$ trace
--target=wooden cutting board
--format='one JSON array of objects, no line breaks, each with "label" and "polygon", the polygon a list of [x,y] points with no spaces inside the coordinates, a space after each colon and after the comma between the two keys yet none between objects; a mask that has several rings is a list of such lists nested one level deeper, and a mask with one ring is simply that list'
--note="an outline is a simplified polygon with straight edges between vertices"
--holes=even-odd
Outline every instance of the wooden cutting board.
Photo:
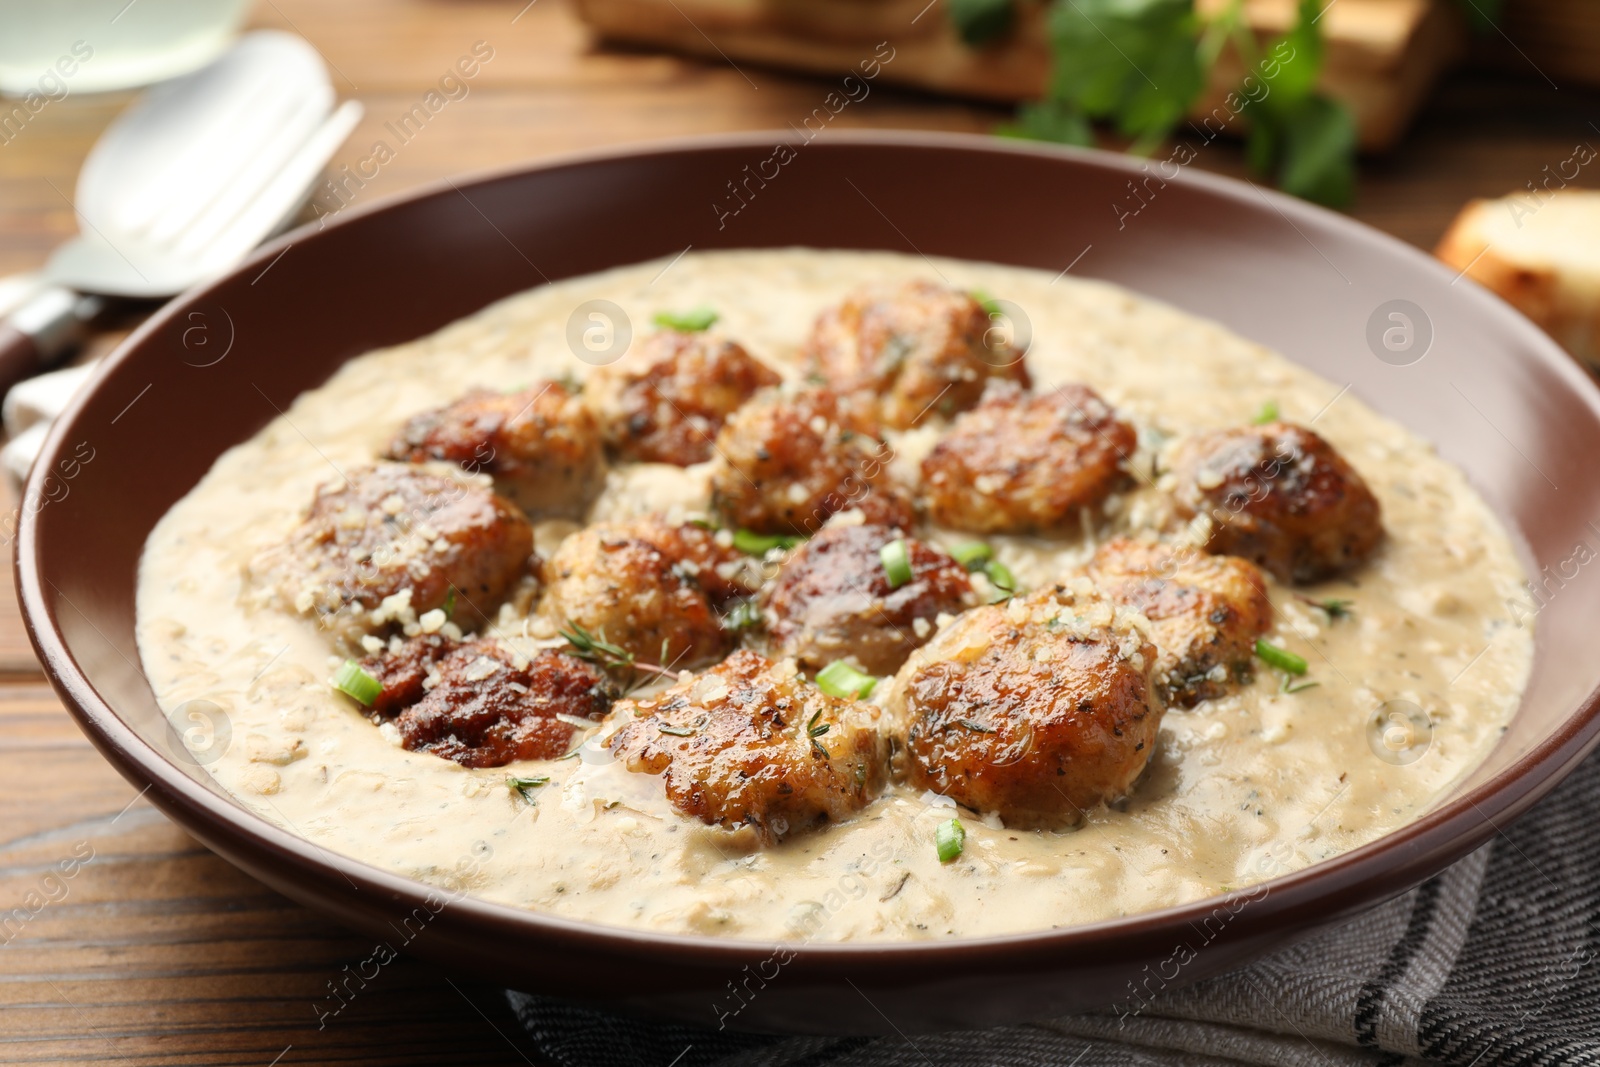
[{"label": "wooden cutting board", "polygon": [[[877,62],[883,81],[960,96],[1007,102],[1039,98],[1050,74],[1046,4],[1035,0],[1020,3],[1016,28],[1003,40],[977,50],[964,44],[954,31],[942,0],[575,0],[579,15],[605,39],[725,60],[840,76],[860,70],[862,62]],[[1464,50],[1464,29],[1447,0],[1332,0],[1320,22],[1327,45],[1321,88],[1353,109],[1362,150],[1381,151],[1396,143],[1438,76]],[[1295,0],[1245,0],[1246,17],[1262,40],[1287,30],[1294,16]],[[1197,117],[1210,113],[1242,79],[1242,64],[1227,52],[1215,69],[1213,83],[1194,111]],[[1201,12],[1219,11],[1228,0],[1197,0]],[[1245,127],[1233,121],[1229,133]]]}]

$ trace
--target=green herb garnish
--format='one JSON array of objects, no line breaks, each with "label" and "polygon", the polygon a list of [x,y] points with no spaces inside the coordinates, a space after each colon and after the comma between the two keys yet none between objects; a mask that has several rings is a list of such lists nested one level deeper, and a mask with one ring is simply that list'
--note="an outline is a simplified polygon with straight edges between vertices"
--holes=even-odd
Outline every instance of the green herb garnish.
[{"label": "green herb garnish", "polygon": [[[571,647],[570,654],[595,664],[607,673],[619,678],[624,693],[629,692],[643,682],[640,675],[651,675],[667,679],[676,679],[677,674],[664,666],[639,662],[632,652],[606,640],[603,629],[598,636],[568,618],[566,629],[557,630],[559,634]],[[666,643],[663,642],[662,653],[666,652]]]},{"label": "green herb garnish", "polygon": [[964,827],[958,818],[952,818],[938,825],[935,832],[935,840],[938,857],[941,863],[948,863],[960,856],[964,848],[965,832]]},{"label": "green herb garnish", "polygon": [[913,576],[909,555],[907,541],[903,538],[898,538],[881,546],[879,554],[881,562],[891,589],[896,589],[912,580]]},{"label": "green herb garnish", "polygon": [[1308,666],[1306,659],[1272,644],[1258,637],[1255,648],[1256,655],[1271,666],[1293,675],[1302,675],[1306,673]]},{"label": "green herb garnish", "polygon": [[458,595],[456,587],[452,585],[449,588],[448,594],[442,608],[442,610],[447,619],[453,617],[456,608]]},{"label": "green herb garnish", "polygon": [[508,775],[505,780],[509,789],[517,793],[528,803],[533,803],[533,798],[528,791],[545,785],[551,780],[548,776],[528,777],[523,777]]},{"label": "green herb garnish", "polygon": [[657,725],[658,732],[664,734],[681,737],[688,737],[695,736],[698,732],[696,728],[668,726]]},{"label": "green herb garnish", "polygon": [[1331,621],[1348,617],[1353,615],[1353,600],[1347,599],[1331,598],[1320,600],[1310,597],[1297,594],[1297,599],[1325,613]]},{"label": "green herb garnish", "polygon": [[1262,44],[1245,21],[1243,0],[1232,0],[1209,17],[1197,13],[1195,0],[1061,0],[1050,7],[1048,27],[1053,69],[1043,100],[1022,106],[1015,123],[999,131],[1004,135],[1093,146],[1091,120],[1106,121],[1131,142],[1129,152],[1147,156],[1171,137],[1210,83],[1226,44],[1245,70],[1240,84],[1224,104],[1188,128],[1166,158],[1143,168],[1148,176],[1114,205],[1120,220],[1139,213],[1153,196],[1217,136],[1248,131],[1247,160],[1254,171],[1273,175],[1286,192],[1334,206],[1348,201],[1353,191],[1356,128],[1349,109],[1316,89],[1325,58],[1318,22],[1325,8],[1323,0],[1299,0],[1294,23],[1285,35]]},{"label": "green herb garnish", "polygon": [[333,687],[349,696],[365,706],[370,707],[382,692],[383,686],[379,681],[361,667],[356,661],[347,659],[336,672],[333,681]]},{"label": "green herb garnish", "polygon": [[975,572],[983,569],[987,562],[993,559],[993,549],[988,543],[978,541],[959,544],[950,550],[952,557],[970,572]]},{"label": "green herb garnish", "polygon": [[960,544],[950,549],[951,556],[971,573],[983,572],[997,593],[990,602],[998,602],[1008,599],[1015,594],[1018,585],[1013,572],[995,557],[992,547],[985,542],[975,541]]},{"label": "green herb garnish", "polygon": [[702,305],[686,312],[676,313],[663,311],[655,314],[653,320],[656,325],[681,332],[699,332],[709,329],[719,318],[719,314],[710,307]]},{"label": "green herb garnish", "polygon": [[1290,675],[1285,675],[1280,687],[1280,693],[1291,695],[1321,685],[1316,681],[1309,681],[1293,683]]},{"label": "green herb garnish", "polygon": [[842,659],[829,664],[815,675],[816,686],[830,696],[843,699],[867,699],[877,683],[877,678],[858,670]]},{"label": "green herb garnish", "polygon": [[986,314],[992,319],[1004,314],[1003,309],[995,298],[986,291],[982,290],[972,290],[970,294],[973,300],[980,305]]},{"label": "green herb garnish", "polygon": [[818,722],[821,713],[820,709],[814,712],[807,724],[806,732],[811,744],[813,754],[824,760],[830,758],[827,750],[817,739],[827,734],[831,728],[831,724]]},{"label": "green herb garnish", "polygon": [[733,535],[733,547],[739,551],[752,555],[763,555],[775,549],[790,550],[806,539],[793,535],[771,534],[762,534],[742,528],[735,531]]},{"label": "green herb garnish", "polygon": [[1279,406],[1276,400],[1269,399],[1262,406],[1252,421],[1254,425],[1264,425],[1275,422],[1280,418]]},{"label": "green herb garnish", "polygon": [[738,632],[758,626],[761,620],[760,612],[754,600],[739,600],[722,618],[721,623],[723,629],[730,632]]},{"label": "green herb garnish", "polygon": [[991,602],[1000,602],[1008,599],[1015,594],[1017,586],[1016,580],[1010,569],[998,559],[988,561],[984,568],[984,573],[995,590],[995,594],[991,598]]},{"label": "green herb garnish", "polygon": [[969,46],[978,47],[999,39],[1011,29],[1015,21],[1015,0],[949,0],[949,17],[961,40]]}]

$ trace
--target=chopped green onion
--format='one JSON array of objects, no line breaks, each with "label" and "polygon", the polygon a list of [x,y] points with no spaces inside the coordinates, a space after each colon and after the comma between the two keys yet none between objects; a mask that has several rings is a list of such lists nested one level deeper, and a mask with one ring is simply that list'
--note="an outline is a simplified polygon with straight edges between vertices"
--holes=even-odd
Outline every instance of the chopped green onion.
[{"label": "chopped green onion", "polygon": [[526,801],[532,804],[533,800],[528,790],[545,785],[551,780],[548,776],[528,777],[521,777],[509,775],[506,778],[506,783],[509,789],[518,793]]},{"label": "chopped green onion", "polygon": [[774,549],[790,550],[799,544],[805,538],[791,535],[774,534],[768,535],[741,528],[733,533],[733,547],[739,551],[752,555],[763,555]]},{"label": "chopped green onion", "polygon": [[1007,599],[1016,592],[1017,583],[1014,575],[1008,567],[998,560],[991,560],[984,566],[984,572],[990,583],[996,590],[995,601]]},{"label": "chopped green onion", "polygon": [[657,727],[659,733],[673,736],[684,737],[690,737],[695,736],[698,732],[695,728],[689,727],[681,727],[666,725],[662,725]]},{"label": "chopped green onion", "polygon": [[951,556],[971,573],[983,572],[997,593],[990,602],[999,602],[1010,598],[1017,590],[1017,583],[1013,572],[995,557],[992,547],[985,542],[976,541],[959,544],[950,550]]},{"label": "chopped green onion", "polygon": [[699,332],[708,329],[719,319],[719,314],[710,307],[703,305],[682,313],[658,312],[654,317],[655,325],[682,332]]},{"label": "chopped green onion", "polygon": [[1301,675],[1306,673],[1308,666],[1307,661],[1302,657],[1273,645],[1264,639],[1258,638],[1255,647],[1256,655],[1271,666],[1294,675]]},{"label": "chopped green onion", "polygon": [[993,549],[989,544],[979,541],[974,541],[955,546],[950,551],[953,558],[970,572],[975,572],[984,568],[993,557]]},{"label": "chopped green onion", "polygon": [[1254,425],[1264,425],[1277,421],[1280,416],[1279,406],[1276,400],[1269,399],[1262,406],[1253,420]]},{"label": "chopped green onion", "polygon": [[880,558],[891,589],[896,589],[912,580],[913,576],[906,539],[898,538],[883,545],[880,549]]},{"label": "chopped green onion", "polygon": [[447,619],[454,615],[457,604],[458,595],[456,587],[451,585],[446,599],[442,607],[443,612]]},{"label": "chopped green onion", "polygon": [[877,678],[858,670],[845,661],[839,660],[829,664],[816,674],[815,683],[825,694],[843,699],[867,699],[877,683]]},{"label": "chopped green onion", "polygon": [[1318,687],[1321,683],[1314,681],[1310,681],[1295,683],[1291,683],[1290,676],[1286,674],[1280,687],[1280,693],[1291,695],[1311,688]]},{"label": "chopped green onion", "polygon": [[972,290],[970,295],[974,301],[980,305],[991,318],[1003,314],[1003,310],[993,296],[984,290]]},{"label": "chopped green onion", "polygon": [[953,818],[937,825],[935,839],[938,857],[941,863],[949,863],[961,855],[964,847],[965,831],[959,819]]},{"label": "chopped green onion", "polygon": [[382,684],[353,660],[346,660],[336,672],[333,682],[334,688],[346,694],[365,706],[370,707],[382,692]]},{"label": "chopped green onion", "polygon": [[730,632],[737,632],[756,627],[760,622],[760,612],[754,600],[740,600],[722,617],[721,624],[723,629]]}]

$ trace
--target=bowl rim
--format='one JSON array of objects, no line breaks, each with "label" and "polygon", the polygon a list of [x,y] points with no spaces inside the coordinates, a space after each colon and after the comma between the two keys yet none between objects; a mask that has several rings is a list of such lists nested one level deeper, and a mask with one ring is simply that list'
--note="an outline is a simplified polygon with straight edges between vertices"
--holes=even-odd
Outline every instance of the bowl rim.
[{"label": "bowl rim", "polygon": [[[876,970],[936,958],[986,957],[989,962],[1036,962],[1137,940],[1165,943],[1223,908],[1238,904],[1232,923],[1271,926],[1285,912],[1333,917],[1361,910],[1398,895],[1476,848],[1552,790],[1600,740],[1600,691],[1597,685],[1552,731],[1497,774],[1372,841],[1305,867],[1222,895],[1096,922],[1000,935],[951,939],[818,942],[668,933],[574,919],[459,894],[446,909],[472,922],[525,931],[550,941],[624,949],[631,956],[726,964],[744,962],[755,951],[783,947],[814,961]],[[204,833],[176,815],[177,822],[203,837],[236,838],[302,872],[309,881],[356,881],[394,901],[417,905],[440,888],[325,849],[194,779],[126,723],[91,684],[67,645],[41,567],[38,510],[23,506],[18,527],[13,570],[27,634],[50,682],[81,729],[112,764],[170,815],[179,810],[204,827]],[[329,221],[307,223],[265,244],[233,269],[170,300],[118,345],[51,427],[39,455],[50,461],[61,451],[75,422],[110,370],[132,359],[148,340],[224,284],[276,259],[288,246],[415,202],[543,172],[732,149],[766,149],[791,137],[786,131],[762,130],[649,140],[558,154],[426,183],[405,192],[342,210]],[[1359,221],[1248,182],[1185,167],[1176,179],[1209,195],[1274,211],[1298,231],[1327,230],[1455,284],[1463,280],[1425,252]],[[831,147],[899,148],[1042,158],[1077,167],[1141,174],[1137,160],[1116,153],[996,138],[979,134],[901,130],[835,130],[821,143]],[[1500,319],[1600,419],[1600,387],[1540,329],[1493,293],[1466,278],[1471,298]],[[23,504],[38,493],[39,472],[54,464],[37,462],[22,491]],[[1243,907],[1252,898],[1269,907]]]}]

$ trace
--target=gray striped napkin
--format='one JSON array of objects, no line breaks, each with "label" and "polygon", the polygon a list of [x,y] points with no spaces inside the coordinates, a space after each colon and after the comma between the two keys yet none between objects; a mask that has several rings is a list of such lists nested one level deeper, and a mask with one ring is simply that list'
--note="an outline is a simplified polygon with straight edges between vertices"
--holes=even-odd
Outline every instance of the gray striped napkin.
[{"label": "gray striped napkin", "polygon": [[741,1036],[677,1025],[650,1024],[515,991],[507,996],[535,1046],[558,1067],[1036,1067],[1110,1067],[1128,1064],[1305,1067],[1386,1064],[1519,1065],[1600,1064],[1600,846],[1600,757],[1590,759],[1548,799],[1481,849],[1411,892],[1343,926],[1237,970],[1182,989],[1164,991],[1138,1017],[1121,1020],[1111,1012],[1072,1015],[1004,1029],[889,1038],[784,1038]]}]

